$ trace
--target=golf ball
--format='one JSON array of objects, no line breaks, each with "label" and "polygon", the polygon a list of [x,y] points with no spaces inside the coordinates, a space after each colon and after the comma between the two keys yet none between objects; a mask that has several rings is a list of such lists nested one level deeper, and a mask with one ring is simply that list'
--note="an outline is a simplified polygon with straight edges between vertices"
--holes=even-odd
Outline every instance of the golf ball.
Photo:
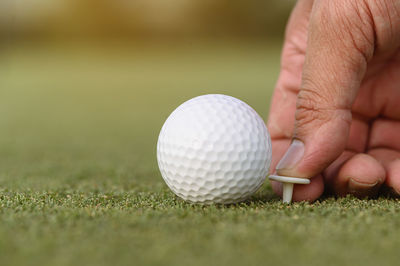
[{"label": "golf ball", "polygon": [[174,110],[162,127],[157,144],[157,157],[159,168],[163,178],[170,189],[181,198],[188,201],[198,203],[234,203],[243,201],[259,189],[268,174],[271,158],[271,140],[265,124],[261,117],[248,105],[242,101],[233,97],[219,94],[210,94],[196,97],[187,101]]}]

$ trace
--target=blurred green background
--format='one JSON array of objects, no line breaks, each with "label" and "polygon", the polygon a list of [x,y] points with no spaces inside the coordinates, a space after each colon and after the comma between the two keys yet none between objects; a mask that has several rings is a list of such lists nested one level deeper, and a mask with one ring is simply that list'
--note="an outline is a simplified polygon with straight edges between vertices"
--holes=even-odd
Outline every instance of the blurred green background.
[{"label": "blurred green background", "polygon": [[[6,162],[12,160],[17,164],[23,164],[15,156],[27,155],[53,163],[53,158],[59,156],[71,159],[79,154],[89,159],[101,157],[106,161],[111,157],[120,156],[123,161],[127,154],[138,158],[137,169],[149,165],[156,169],[155,146],[160,128],[171,111],[184,101],[197,95],[209,93],[222,93],[235,96],[247,102],[266,118],[270,98],[279,69],[279,57],[285,23],[295,1],[238,1],[138,0],[134,1],[120,0],[3,0],[0,4],[0,51],[1,55],[0,125],[2,152],[8,154],[2,162],[6,170],[11,164]],[[53,183],[58,183],[57,178],[51,177]],[[31,151],[40,151],[40,156]],[[40,182],[32,178],[30,182]]]},{"label": "blurred green background", "polygon": [[55,38],[67,39],[71,38],[136,39],[144,39],[155,38],[161,40],[169,39],[174,40],[178,37],[193,39],[204,37],[212,38],[233,37],[244,39],[280,37],[290,11],[295,1],[291,0],[280,1],[234,0],[222,0],[218,1],[208,0],[199,1],[179,0],[137,0],[133,1],[123,0],[3,0],[0,5],[1,24],[0,28],[3,33],[10,32],[22,39]]}]

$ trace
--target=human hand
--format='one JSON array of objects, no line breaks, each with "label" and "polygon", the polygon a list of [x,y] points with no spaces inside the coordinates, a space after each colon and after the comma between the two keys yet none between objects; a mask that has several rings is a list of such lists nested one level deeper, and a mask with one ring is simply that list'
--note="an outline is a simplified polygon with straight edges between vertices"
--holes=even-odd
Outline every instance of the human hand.
[{"label": "human hand", "polygon": [[[374,196],[382,185],[387,186],[400,196],[400,5],[400,1],[392,0],[365,0],[361,1],[347,0],[299,0],[293,11],[287,27],[285,41],[282,54],[281,71],[273,97],[268,124],[271,136],[273,153],[272,168],[280,175],[308,178],[312,178],[310,185],[294,185],[293,201],[312,200],[319,198],[324,190],[329,190],[340,197],[350,193],[359,196]],[[271,181],[275,193],[282,194],[281,183]]]}]

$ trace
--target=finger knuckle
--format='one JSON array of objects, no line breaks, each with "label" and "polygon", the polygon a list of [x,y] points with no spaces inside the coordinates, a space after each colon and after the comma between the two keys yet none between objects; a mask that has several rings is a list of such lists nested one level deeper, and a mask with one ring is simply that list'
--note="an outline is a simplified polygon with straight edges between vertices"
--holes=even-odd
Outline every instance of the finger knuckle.
[{"label": "finger knuckle", "polygon": [[325,101],[325,97],[320,93],[315,90],[303,88],[299,93],[297,98],[295,118],[297,122],[298,120],[302,124],[307,124],[313,121],[323,121],[328,120],[326,112],[324,112],[323,103]]},{"label": "finger knuckle", "polygon": [[295,117],[296,121],[296,128],[303,132],[308,128],[312,128],[314,129],[322,125],[331,121],[339,119],[350,125],[352,120],[351,113],[349,108],[338,105],[336,105],[329,95],[328,97],[323,93],[313,89],[304,88],[299,92],[297,100]]}]

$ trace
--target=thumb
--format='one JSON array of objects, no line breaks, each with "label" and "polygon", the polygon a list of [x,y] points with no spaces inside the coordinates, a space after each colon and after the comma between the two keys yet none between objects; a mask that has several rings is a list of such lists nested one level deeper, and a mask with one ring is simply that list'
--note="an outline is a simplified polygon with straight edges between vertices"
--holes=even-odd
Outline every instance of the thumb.
[{"label": "thumb", "polygon": [[344,151],[346,145],[352,119],[351,109],[367,67],[367,63],[373,54],[374,46],[374,32],[372,23],[368,13],[352,4],[352,0],[344,1],[316,1],[311,12],[309,25],[307,51],[303,69],[301,89],[297,96],[295,119],[295,126],[292,144],[276,167],[277,173],[283,175],[308,178],[318,175]]}]

